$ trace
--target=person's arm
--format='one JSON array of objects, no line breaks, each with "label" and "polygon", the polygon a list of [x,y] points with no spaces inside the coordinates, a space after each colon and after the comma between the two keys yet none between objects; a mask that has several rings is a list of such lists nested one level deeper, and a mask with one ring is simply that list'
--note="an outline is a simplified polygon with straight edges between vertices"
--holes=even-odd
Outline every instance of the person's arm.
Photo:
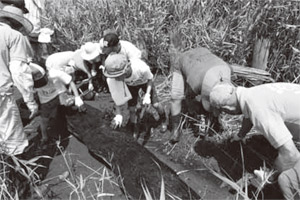
[{"label": "person's arm", "polygon": [[151,104],[151,92],[153,83],[152,79],[149,79],[147,83],[147,87],[146,92],[143,99],[143,105],[147,105]]},{"label": "person's arm", "polygon": [[114,129],[115,129],[122,126],[123,118],[122,114],[121,113],[121,106],[119,106],[115,105],[115,116],[111,123],[111,127]]},{"label": "person's arm", "polygon": [[238,134],[237,135],[241,138],[243,139],[251,129],[252,129],[253,125],[250,119],[249,118],[245,118],[244,116],[242,123],[241,129],[240,129]]},{"label": "person's arm", "polygon": [[27,63],[20,61],[11,61],[9,64],[9,68],[12,75],[12,78],[14,82],[14,84],[18,89],[22,95],[23,98],[28,108],[31,112],[30,118],[33,118],[38,112],[38,106],[34,98],[34,95],[33,82],[31,70]]}]

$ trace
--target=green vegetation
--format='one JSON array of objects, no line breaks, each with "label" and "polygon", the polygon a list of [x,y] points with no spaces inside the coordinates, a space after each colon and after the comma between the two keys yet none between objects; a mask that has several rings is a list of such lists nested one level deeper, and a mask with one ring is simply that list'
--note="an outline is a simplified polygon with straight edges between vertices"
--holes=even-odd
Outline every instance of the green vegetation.
[{"label": "green vegetation", "polygon": [[299,82],[299,48],[300,5],[298,1],[262,0],[248,1],[242,0],[136,0],[54,0],[48,1],[45,25],[54,28],[57,32],[57,38],[56,45],[62,49],[74,49],[88,41],[98,41],[102,36],[103,31],[108,28],[115,28],[123,39],[131,41],[142,49],[147,50],[149,64],[153,67],[164,69],[170,69],[169,49],[170,43],[170,35],[174,32],[181,32],[181,40],[175,42],[183,51],[198,46],[207,47],[228,62],[246,66],[251,66],[253,44],[257,38],[266,38],[270,40],[271,44],[268,62],[268,69],[276,81]]}]

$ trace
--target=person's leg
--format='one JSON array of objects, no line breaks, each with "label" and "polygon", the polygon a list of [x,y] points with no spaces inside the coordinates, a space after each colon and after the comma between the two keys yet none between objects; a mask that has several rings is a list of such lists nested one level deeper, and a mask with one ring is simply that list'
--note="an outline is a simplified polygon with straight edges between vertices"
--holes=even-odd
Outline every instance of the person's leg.
[{"label": "person's leg", "polygon": [[137,139],[139,135],[139,127],[138,122],[137,109],[136,107],[139,96],[138,92],[140,88],[141,87],[135,86],[128,86],[128,88],[132,96],[132,99],[128,101],[128,107],[130,114],[129,123],[130,121],[131,130],[134,138]]},{"label": "person's leg", "polygon": [[276,159],[275,160],[274,165],[275,169],[276,169],[280,172],[284,171],[293,167],[295,167],[294,166],[300,158],[300,154],[294,143],[292,139],[288,140],[288,141],[278,148],[278,155]]},{"label": "person's leg", "polygon": [[280,188],[285,199],[299,199],[300,197],[300,189],[299,191],[300,185],[300,160],[298,160],[298,161],[293,168],[286,170],[281,173],[278,178],[278,184]]},{"label": "person's leg", "polygon": [[181,103],[182,103],[182,99],[184,99],[184,81],[183,77],[180,73],[175,71],[174,73],[173,71],[173,76],[171,88],[171,128],[172,126],[170,142],[172,143],[176,143],[179,141],[181,134],[180,124],[181,120],[181,114],[180,116],[182,106]]},{"label": "person's leg", "polygon": [[18,155],[24,152],[24,150],[28,145],[28,141],[26,136],[23,130],[23,126],[19,110],[14,97],[13,95],[2,95],[4,96],[0,96],[0,131],[1,135],[0,139],[1,145],[0,150],[2,153],[6,153],[16,155]]}]

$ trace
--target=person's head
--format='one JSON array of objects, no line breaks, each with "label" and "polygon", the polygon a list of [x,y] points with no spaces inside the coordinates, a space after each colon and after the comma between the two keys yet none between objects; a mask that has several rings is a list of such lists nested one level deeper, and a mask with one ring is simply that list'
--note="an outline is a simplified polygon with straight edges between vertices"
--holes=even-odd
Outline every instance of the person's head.
[{"label": "person's head", "polygon": [[130,61],[128,61],[125,55],[119,54],[111,54],[106,58],[104,66],[105,67],[103,73],[106,77],[110,78],[114,78],[118,80],[123,80],[126,78],[130,77],[132,73],[132,70]]},{"label": "person's head", "polygon": [[100,43],[100,48],[104,54],[108,55],[113,52],[118,53],[120,52],[121,48],[121,46],[119,42],[119,38],[117,34],[113,32],[109,32],[101,39],[100,40],[99,45]]},{"label": "person's head", "polygon": [[88,42],[83,45],[82,45],[80,49],[81,49],[81,55],[82,59],[92,64],[95,63],[99,62],[101,58],[100,55],[103,52],[101,52],[99,47],[99,43]]},{"label": "person's head", "polygon": [[209,98],[210,101],[210,105],[212,108],[214,115],[217,115],[223,112],[230,114],[242,114],[236,94],[236,87],[230,83],[226,82],[222,83],[220,83],[213,87],[212,92],[211,90]]},{"label": "person's head", "polygon": [[15,6],[15,7],[19,8],[23,11],[23,15],[24,14],[30,13],[29,12],[25,5],[25,1],[23,0],[1,0],[1,4],[2,2],[4,6],[7,5]]},{"label": "person's head", "polygon": [[14,6],[9,5],[5,5],[1,11],[0,9],[0,21],[7,24],[12,28],[24,34],[24,35],[28,35],[33,29],[33,26],[31,22],[23,16],[23,12],[22,9],[19,8]]},{"label": "person's head", "polygon": [[48,79],[46,71],[40,66],[34,63],[30,63],[29,66],[32,72],[32,76],[34,83],[34,88],[37,89],[44,87],[48,83]]}]

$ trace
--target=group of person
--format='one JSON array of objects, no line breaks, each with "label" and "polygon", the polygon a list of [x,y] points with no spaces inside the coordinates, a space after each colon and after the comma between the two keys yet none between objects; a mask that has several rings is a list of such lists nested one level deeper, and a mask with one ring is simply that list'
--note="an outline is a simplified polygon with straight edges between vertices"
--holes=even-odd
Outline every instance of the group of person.
[{"label": "group of person", "polygon": [[[50,55],[46,58],[45,66],[40,66],[28,60],[29,54],[27,50],[29,45],[25,36],[30,34],[33,29],[32,23],[23,16],[25,10],[14,4],[6,4],[0,11],[0,47],[1,51],[0,60],[0,136],[2,153],[17,155],[22,154],[28,143],[14,96],[14,85],[18,88],[30,112],[30,118],[34,118],[39,112],[43,120],[41,124],[42,140],[48,141],[47,125],[58,105],[62,104],[66,106],[75,105],[79,111],[85,111],[84,102],[74,82],[74,73],[78,70],[85,72],[88,78],[88,90],[94,90],[94,79],[101,80],[101,84],[106,87],[115,103],[115,116],[112,121],[112,127],[117,128],[125,124],[120,107],[127,103],[130,115],[130,124],[133,133],[138,132],[136,108],[140,88],[145,92],[142,103],[146,106],[156,102],[153,83],[154,77],[149,66],[142,58],[142,53],[137,47],[128,41],[120,40],[118,34],[112,30],[108,30],[98,42],[86,42],[80,49],[73,51],[58,52]],[[182,100],[194,98],[200,96],[200,106],[203,113],[209,113],[217,117],[222,112],[235,115],[244,114],[242,126],[238,134],[234,136],[233,140],[241,141],[252,128],[259,130],[274,148],[278,150],[278,156],[274,163],[274,168],[279,172],[278,181],[285,198],[291,199],[299,195],[300,165],[300,154],[293,140],[300,140],[300,85],[293,83],[269,83],[247,88],[234,85],[231,80],[232,70],[229,64],[206,48],[199,47],[181,53],[172,67],[171,102],[171,135],[170,142],[175,143],[179,141],[181,136],[181,127],[180,129]],[[65,99],[62,94],[67,92],[69,87],[74,97]],[[39,105],[34,97],[34,92],[38,92]]]}]

